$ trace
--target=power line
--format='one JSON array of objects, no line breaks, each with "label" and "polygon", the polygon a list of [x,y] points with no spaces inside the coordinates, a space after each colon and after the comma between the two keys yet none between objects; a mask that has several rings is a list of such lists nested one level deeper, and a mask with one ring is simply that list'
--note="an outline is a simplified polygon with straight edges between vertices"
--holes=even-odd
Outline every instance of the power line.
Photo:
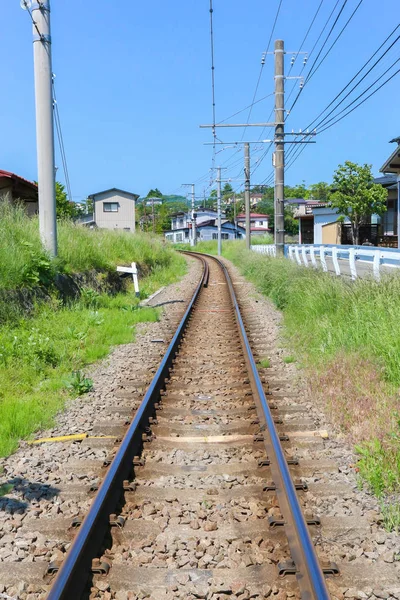
[{"label": "power line", "polygon": [[248,109],[253,107],[255,104],[259,103],[268,98],[275,95],[273,94],[275,93],[271,93],[253,102],[249,105],[240,110],[221,121],[218,122],[218,124],[222,124],[241,113]]},{"label": "power line", "polygon": [[330,47],[327,51],[324,56],[315,68],[313,72],[310,72],[306,80],[305,84],[311,79],[325,60],[338,41],[345,30],[358,10],[364,0],[359,0],[358,4],[343,27]]},{"label": "power line", "polygon": [[23,8],[27,11],[36,30],[38,34],[40,39],[43,41],[43,35],[39,29],[35,20],[34,20],[32,12],[28,3],[27,0],[23,0]]},{"label": "power line", "polygon": [[[362,77],[340,101],[315,127],[316,128],[331,115],[360,84],[379,63],[399,40],[400,36],[398,36],[385,51],[375,62]],[[335,102],[371,61],[392,35],[400,27],[400,23],[390,34],[375,52],[348,83],[335,97],[327,106],[324,110],[322,110],[319,114],[310,124],[308,128],[312,126],[327,109]]]},{"label": "power line", "polygon": [[[314,68],[320,56],[332,33],[337,24],[340,17],[348,1],[349,0],[343,0],[342,5],[328,34],[317,55],[313,63],[307,76],[303,86],[299,91],[293,103],[288,112],[290,113],[293,109],[311,77],[312,77]],[[345,26],[337,37],[334,43],[327,52],[323,58],[321,62],[325,59],[332,49],[347,26],[354,15],[355,11],[348,20]],[[357,10],[363,0],[360,0]],[[337,5],[336,2],[335,9]],[[330,16],[328,20],[329,22]]]},{"label": "power line", "polygon": [[60,149],[60,153],[62,162],[69,201],[72,202],[72,194],[70,182],[69,173],[66,156],[63,136],[62,132],[61,123],[55,89],[54,75],[53,74],[52,82],[53,96],[54,118],[59,145]]},{"label": "power line", "polygon": [[[263,70],[265,63],[265,56],[267,55],[278,18],[283,0],[280,0],[276,13],[274,21],[270,35],[265,53],[262,59],[261,66],[256,86],[254,93],[253,98],[247,118],[247,122],[248,124],[252,113],[252,109],[255,103],[255,100],[258,90],[262,75]],[[244,127],[241,140],[243,140],[244,135],[246,130]]]},{"label": "power line", "polygon": [[210,16],[210,36],[211,58],[211,68],[212,90],[212,112],[213,120],[212,122],[213,126],[212,131],[214,142],[212,160],[212,169],[216,168],[215,167],[215,156],[216,150],[215,145],[216,137],[215,126],[216,118],[215,95],[215,76],[214,53],[214,45],[213,22],[213,5],[212,0],[210,0],[210,10],[209,8]]},{"label": "power line", "polygon": [[[357,108],[361,105],[378,91],[399,73],[400,69],[399,69],[394,73],[372,92],[365,98],[349,111],[347,112],[341,117],[332,123],[332,124],[325,127],[319,131],[319,134],[328,129],[340,121]],[[355,102],[359,99],[389,71],[392,67],[400,61],[400,57],[377,79],[367,88],[354,100],[343,109],[337,114],[340,114],[348,108]],[[326,122],[325,125],[335,118],[335,117]]]}]

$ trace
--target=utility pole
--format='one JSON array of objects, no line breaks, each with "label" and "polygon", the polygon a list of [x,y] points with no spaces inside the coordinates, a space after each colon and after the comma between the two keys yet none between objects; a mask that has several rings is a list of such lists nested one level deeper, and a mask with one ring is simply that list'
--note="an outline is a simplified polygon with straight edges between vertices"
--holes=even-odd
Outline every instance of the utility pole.
[{"label": "utility pole", "polygon": [[275,146],[274,162],[275,174],[274,199],[275,221],[275,238],[276,252],[277,256],[284,256],[284,186],[285,156],[284,145],[285,141],[284,124],[285,117],[284,112],[284,40],[276,40],[274,49],[275,69]]},{"label": "utility pole", "polygon": [[[191,224],[190,245],[195,247],[197,240],[195,217],[195,184],[191,183],[192,184],[183,184],[181,185],[186,187],[189,186],[191,187]],[[189,213],[189,209],[188,207],[188,211]]]},{"label": "utility pole", "polygon": [[[53,113],[52,73],[50,22],[50,0],[43,0],[32,5],[34,69],[36,115],[37,156],[38,172],[39,210],[39,225],[42,242],[49,253],[53,256],[57,256],[57,233],[56,210],[55,180],[54,136]],[[26,2],[25,9],[29,6]]]},{"label": "utility pole", "polygon": [[233,210],[234,218],[235,234],[235,238],[237,235],[237,229],[236,212],[236,192],[233,192]]},{"label": "utility pole", "polygon": [[152,225],[153,235],[155,232],[155,220],[154,203],[154,197],[150,200],[152,200]]},{"label": "utility pole", "polygon": [[197,242],[196,224],[195,205],[195,185],[191,183],[192,191],[192,203],[191,207],[192,227],[192,233],[191,246],[195,246]]},{"label": "utility pole", "polygon": [[244,142],[244,160],[245,192],[245,215],[246,237],[246,249],[250,250],[251,246],[250,205],[250,146],[248,142]]},{"label": "utility pole", "polygon": [[[250,143],[268,143],[275,144],[275,151],[273,155],[273,164],[275,172],[274,195],[275,223],[275,242],[277,255],[283,256],[284,252],[284,181],[285,158],[284,143],[303,144],[316,143],[308,138],[317,135],[315,131],[285,133],[284,128],[285,115],[284,84],[285,79],[284,70],[284,59],[285,53],[283,40],[275,40],[274,52],[269,52],[265,54],[274,54],[275,62],[275,121],[270,123],[208,124],[200,126],[200,128],[211,128],[215,133],[215,128],[244,127],[270,127],[275,129],[274,139],[269,139],[249,141],[233,141],[228,143],[236,145],[244,143],[245,161],[245,201],[246,223],[246,248],[251,249],[250,204],[250,156],[249,147]],[[295,57],[306,52],[292,52],[292,66],[295,61]],[[222,141],[215,142],[215,140],[204,145],[227,145]],[[298,79],[303,80],[301,76],[288,77],[288,79]],[[294,139],[286,141],[285,136],[294,136]],[[304,66],[307,61],[307,55],[303,62]]]},{"label": "utility pole", "polygon": [[217,181],[216,179],[217,185],[217,228],[218,250],[218,256],[221,256],[222,250],[221,245],[222,247],[221,232],[221,169],[220,165],[217,169]]}]

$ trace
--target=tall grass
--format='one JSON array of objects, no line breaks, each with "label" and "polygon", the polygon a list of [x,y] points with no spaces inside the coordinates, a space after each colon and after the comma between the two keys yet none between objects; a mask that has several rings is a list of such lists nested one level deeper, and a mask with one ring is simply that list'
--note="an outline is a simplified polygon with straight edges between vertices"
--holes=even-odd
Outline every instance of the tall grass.
[{"label": "tall grass", "polygon": [[[140,309],[131,285],[127,292],[111,297],[92,289],[81,289],[81,298],[65,307],[57,295],[52,283],[59,272],[114,271],[117,264],[136,262],[140,268],[141,275],[139,283],[142,297],[153,292],[159,287],[177,280],[186,270],[185,259],[155,237],[101,230],[89,230],[66,221],[58,224],[59,256],[52,260],[41,247],[37,219],[29,219],[22,208],[0,201],[0,320],[3,324],[0,331],[0,456],[6,455],[16,449],[19,439],[27,437],[38,428],[49,425],[57,411],[61,409],[69,395],[72,373],[77,381],[86,382],[83,371],[89,364],[105,356],[113,345],[130,342],[134,337],[134,325],[139,322],[156,320],[159,314],[153,309]],[[36,301],[34,309],[29,311],[23,302],[28,298],[30,305]],[[20,288],[31,288],[30,294],[19,294]]]},{"label": "tall grass", "polygon": [[[284,314],[284,331],[288,343],[305,369],[312,397],[319,400],[337,424],[348,436],[360,454],[358,469],[362,477],[378,496],[400,490],[400,403],[399,398],[400,374],[400,275],[385,276],[380,283],[370,278],[350,282],[327,273],[301,267],[285,258],[277,259],[246,251],[243,242],[224,242],[222,251],[260,291],[271,299]],[[213,241],[213,245],[198,244],[198,250],[215,254],[217,244]]]},{"label": "tall grass", "polygon": [[99,270],[112,270],[118,264],[137,262],[140,266],[143,274],[148,274],[155,267],[166,267],[176,261],[176,255],[160,238],[140,233],[136,234],[100,229],[89,229],[68,221],[58,222],[58,258],[52,261],[46,253],[41,245],[37,218],[28,218],[22,207],[12,205],[3,200],[0,204],[0,289],[13,289],[43,283],[42,278],[47,275],[50,279],[57,272],[80,272],[94,269]]}]

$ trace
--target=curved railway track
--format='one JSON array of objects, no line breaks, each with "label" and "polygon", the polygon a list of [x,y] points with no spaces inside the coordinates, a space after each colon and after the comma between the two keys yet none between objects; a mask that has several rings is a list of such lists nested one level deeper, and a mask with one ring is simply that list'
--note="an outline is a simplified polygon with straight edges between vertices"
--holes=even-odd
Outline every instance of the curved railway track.
[{"label": "curved railway track", "polygon": [[305,486],[291,477],[298,461],[289,458],[281,445],[287,444],[287,436],[278,433],[273,414],[257,370],[231,280],[225,266],[214,258],[195,255],[204,264],[202,277],[156,373],[120,444],[116,449],[104,478],[84,519],[75,521],[78,531],[61,566],[52,564],[49,570],[57,573],[48,596],[49,600],[85,597],[115,597],[130,592],[132,598],[224,598],[226,594],[242,598],[263,598],[280,589],[284,595],[306,599],[329,598],[323,571],[317,559],[309,532],[309,525],[303,515],[296,490]]}]

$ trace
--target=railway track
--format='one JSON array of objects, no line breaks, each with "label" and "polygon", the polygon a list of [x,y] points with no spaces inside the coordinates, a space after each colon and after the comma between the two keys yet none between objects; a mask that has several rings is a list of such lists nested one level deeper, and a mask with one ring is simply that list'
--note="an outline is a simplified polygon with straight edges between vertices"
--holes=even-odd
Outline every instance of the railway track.
[{"label": "railway track", "polygon": [[[32,527],[69,551],[47,567],[46,584],[51,586],[47,599],[97,598],[122,600],[135,598],[164,599],[241,599],[286,598],[319,599],[330,598],[325,581],[340,581],[346,590],[360,575],[360,566],[338,565],[330,562],[325,542],[352,527],[353,523],[332,518],[320,521],[307,498],[307,481],[322,481],[322,485],[311,483],[312,492],[326,498],[334,493],[323,480],[322,472],[328,481],[332,463],[308,459],[319,442],[315,437],[304,439],[305,453],[298,460],[293,452],[303,447],[297,431],[310,429],[310,423],[296,404],[284,405],[284,419],[278,407],[283,385],[271,375],[261,380],[252,353],[261,358],[269,348],[256,313],[239,304],[226,268],[214,258],[196,255],[203,265],[203,275],[160,363],[150,374],[144,365],[138,375],[129,376],[118,393],[120,404],[110,414],[110,420],[98,425],[98,433],[111,439],[86,440],[76,470],[91,474],[69,488],[71,518],[38,520]],[[34,591],[41,565],[16,562],[14,576],[30,582]],[[91,493],[84,488],[92,480]],[[319,558],[313,543],[318,542]],[[382,565],[377,572],[384,576]]]}]

